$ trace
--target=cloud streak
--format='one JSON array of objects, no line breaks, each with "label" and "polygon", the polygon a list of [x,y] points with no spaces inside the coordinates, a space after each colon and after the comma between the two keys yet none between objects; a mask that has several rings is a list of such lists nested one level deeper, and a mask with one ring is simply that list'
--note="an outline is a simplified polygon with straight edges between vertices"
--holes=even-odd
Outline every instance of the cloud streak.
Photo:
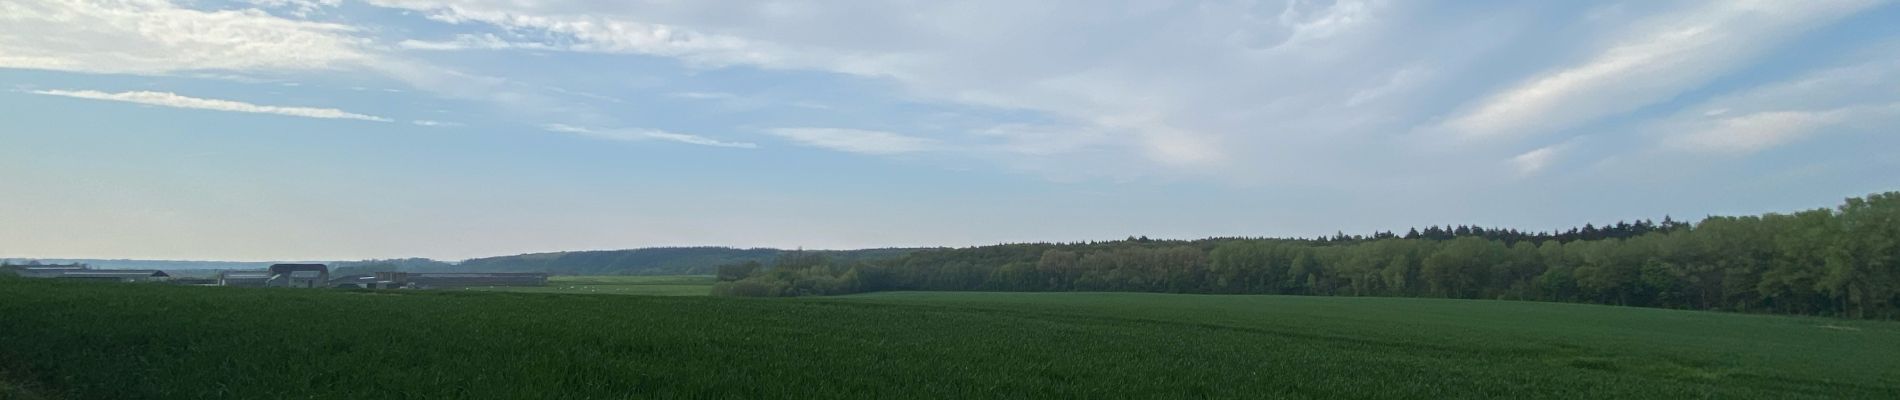
[{"label": "cloud streak", "polygon": [[1535,175],[1547,169],[1559,155],[1561,146],[1547,146],[1520,154],[1511,158],[1510,163],[1520,177],[1527,177]]},{"label": "cloud streak", "polygon": [[176,108],[279,115],[323,119],[342,119],[381,122],[392,122],[389,118],[356,113],[330,108],[261,105],[237,101],[191,97],[168,92],[140,91],[132,91],[112,93],[90,90],[37,90],[29,92],[34,94],[96,100],[123,102],[155,106]]},{"label": "cloud streak", "polygon": [[411,123],[418,126],[433,127],[453,127],[464,126],[460,123],[431,120],[412,120]]},{"label": "cloud streak", "polygon": [[1653,104],[1714,79],[1780,43],[1802,29],[1840,18],[1875,4],[1872,0],[1801,2],[1755,1],[1709,2],[1677,14],[1654,17],[1632,35],[1604,49],[1583,63],[1544,74],[1484,99],[1465,113],[1453,117],[1444,127],[1465,137],[1490,137],[1534,135],[1567,128]]},{"label": "cloud streak", "polygon": [[1667,142],[1678,148],[1691,151],[1732,154],[1748,154],[1795,142],[1831,129],[1845,130],[1845,125],[1860,122],[1891,120],[1900,116],[1900,103],[1882,105],[1857,106],[1823,110],[1794,110],[1766,111],[1714,119],[1696,124],[1687,132],[1671,136]]},{"label": "cloud streak", "polygon": [[627,141],[659,140],[706,146],[749,149],[758,147],[753,143],[723,141],[696,135],[646,129],[620,129],[606,130],[580,127],[562,124],[548,124],[543,127],[547,130],[553,132],[574,134],[587,137],[610,140]]},{"label": "cloud streak", "polygon": [[1876,130],[1900,120],[1900,57],[1892,56],[1887,47],[1877,47],[1873,59],[1850,65],[1814,71],[1787,81],[1765,85],[1709,99],[1653,124],[1649,129],[1658,133],[1664,148],[1694,152],[1736,155],[1750,154],[1793,143],[1821,134],[1850,134]]},{"label": "cloud streak", "polygon": [[889,132],[854,129],[828,128],[780,128],[769,130],[768,133],[808,146],[853,153],[880,155],[889,155],[929,151],[937,148],[940,143],[933,140],[907,136]]},{"label": "cloud streak", "polygon": [[[367,40],[353,36],[357,29],[346,25],[282,18],[256,9],[207,11],[184,8],[164,0],[71,0],[63,1],[0,1],[0,67],[98,73],[160,74],[183,71],[224,70],[289,70],[294,71],[336,69],[373,60]],[[270,1],[285,4],[322,4],[318,2]]]}]

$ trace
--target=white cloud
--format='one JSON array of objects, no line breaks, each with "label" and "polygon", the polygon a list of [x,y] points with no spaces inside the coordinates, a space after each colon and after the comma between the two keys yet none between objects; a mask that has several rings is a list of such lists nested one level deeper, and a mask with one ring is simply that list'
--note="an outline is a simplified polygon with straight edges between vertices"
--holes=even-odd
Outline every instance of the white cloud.
[{"label": "white cloud", "polygon": [[[1025,6],[1018,2],[815,5],[757,5],[708,3],[612,3],[558,0],[528,3],[499,0],[372,0],[372,4],[420,11],[440,21],[458,24],[480,23],[506,29],[510,37],[459,36],[449,42],[411,43],[411,47],[436,49],[537,48],[665,56],[704,66],[744,65],[772,69],[817,70],[894,80],[908,93],[932,100],[1045,113],[1064,131],[1101,133],[1106,139],[1088,141],[1174,167],[1206,171],[1234,160],[1233,136],[1263,135],[1258,127],[1304,113],[1300,110],[1251,108],[1263,103],[1318,104],[1302,98],[1316,82],[1367,81],[1333,75],[1362,72],[1351,68],[1308,68],[1295,65],[1336,57],[1301,53],[1308,51],[1341,52],[1312,44],[1350,39],[1374,24],[1385,3],[1353,1],[1252,6],[1217,4],[1187,7],[1191,14],[1165,13],[1162,6],[1101,7],[1051,3]],[[1393,57],[1391,51],[1360,49],[1365,58]],[[1042,15],[1068,15],[1062,24],[1052,24]],[[1251,160],[1278,160],[1282,157],[1246,157]],[[1274,28],[1254,32],[1262,24]]]},{"label": "white cloud", "polygon": [[580,127],[562,124],[550,124],[543,127],[552,132],[567,133],[601,139],[627,141],[660,140],[707,146],[737,148],[756,148],[757,144],[741,142],[727,142],[696,135],[644,129],[626,129],[604,130]]},{"label": "white cloud", "polygon": [[[0,68],[36,69],[87,73],[235,77],[248,82],[270,81],[248,77],[293,73],[356,72],[390,78],[436,95],[492,103],[505,112],[546,119],[557,113],[563,118],[585,118],[593,110],[582,105],[556,101],[537,93],[541,91],[506,79],[463,73],[455,69],[390,55],[367,37],[380,28],[318,22],[280,16],[258,9],[205,10],[193,8],[197,3],[180,0],[29,0],[0,2]],[[252,5],[302,14],[330,9],[338,0],[250,0]]]},{"label": "white cloud", "polygon": [[1566,128],[1659,102],[1716,78],[1809,27],[1842,17],[1876,3],[1869,0],[1796,2],[1774,1],[1731,1],[1699,3],[1698,7],[1680,13],[1655,17],[1583,63],[1544,74],[1484,99],[1466,112],[1449,120],[1443,127],[1463,136],[1480,137],[1533,135]]},{"label": "white cloud", "polygon": [[331,108],[295,107],[260,105],[236,101],[190,97],[167,92],[135,91],[112,93],[89,90],[36,90],[31,92],[35,94],[96,100],[115,101],[166,107],[250,113],[271,114],[310,118],[331,119],[349,119],[382,122],[392,122],[387,118],[349,112]]},{"label": "white cloud", "polygon": [[661,24],[644,23],[601,16],[586,12],[567,14],[546,14],[525,12],[517,8],[535,8],[536,4],[503,2],[496,4],[480,1],[465,2],[422,0],[369,0],[371,4],[426,12],[431,19],[449,23],[485,23],[520,31],[540,31],[554,36],[545,41],[507,40],[492,34],[476,35],[462,34],[449,41],[431,41],[410,40],[400,43],[405,48],[424,50],[515,49],[555,50],[608,53],[633,53],[677,57],[713,65],[750,64],[770,63],[766,55],[752,49],[755,45],[748,41],[728,36],[704,34]]},{"label": "white cloud", "polygon": [[463,126],[463,124],[454,122],[449,122],[430,120],[413,120],[411,123],[418,126],[435,127],[450,127]]},{"label": "white cloud", "polygon": [[929,139],[913,137],[888,132],[856,129],[824,128],[780,128],[768,130],[768,133],[788,139],[809,146],[854,153],[885,155],[920,152],[937,149],[940,143]]},{"label": "white cloud", "polygon": [[255,9],[207,11],[184,8],[165,0],[70,0],[52,1],[31,0],[0,2],[0,67],[102,73],[156,74],[205,70],[311,70],[334,69],[367,61],[373,57],[365,52],[368,41],[353,36],[355,28],[344,25],[285,19]]},{"label": "white cloud", "polygon": [[716,92],[690,92],[677,92],[669,94],[674,97],[702,100],[715,100],[732,99],[738,97],[732,93]]},{"label": "white cloud", "polygon": [[452,40],[442,41],[426,41],[410,39],[399,42],[398,46],[406,49],[440,51],[471,50],[564,50],[555,46],[543,43],[533,42],[512,41],[501,38],[493,34],[458,34]]},{"label": "white cloud", "polygon": [[1515,156],[1510,159],[1510,163],[1520,177],[1534,176],[1549,167],[1559,155],[1562,145],[1554,145],[1539,148]]},{"label": "white cloud", "polygon": [[319,13],[324,10],[340,6],[343,0],[244,0],[244,2],[261,7],[286,10],[293,15],[304,17]]},{"label": "white cloud", "polygon": [[[1665,147],[1688,151],[1730,154],[1748,154],[1795,142],[1823,132],[1836,131],[1845,134],[1882,126],[1900,117],[1900,60],[1889,54],[1881,54],[1874,59],[1842,67],[1821,69],[1787,81],[1763,85],[1706,100],[1675,115],[1656,122],[1650,129],[1658,132]],[[1876,51],[1889,49],[1876,46]]]},{"label": "white cloud", "polygon": [[1291,33],[1284,42],[1274,46],[1275,50],[1294,48],[1310,42],[1318,41],[1347,32],[1371,21],[1376,10],[1382,7],[1376,1],[1340,0],[1333,2],[1318,10],[1312,10],[1317,7],[1310,1],[1289,1],[1278,18],[1283,26],[1289,27]]},{"label": "white cloud", "polygon": [[1694,151],[1733,154],[1749,154],[1793,142],[1832,129],[1842,129],[1844,124],[1871,120],[1892,120],[1900,115],[1900,102],[1886,105],[1860,106],[1833,109],[1808,111],[1803,110],[1767,111],[1716,119],[1700,123],[1683,132],[1670,136],[1668,142],[1679,148]]},{"label": "white cloud", "polygon": [[[1540,135],[1606,120],[1692,93],[1809,30],[1864,8],[1872,1],[1645,3],[1574,7],[1542,3],[1493,8],[1431,8],[1418,2],[1297,0],[1179,3],[1022,2],[1001,0],[945,2],[606,2],[583,0],[369,0],[364,2],[448,24],[420,29],[337,25],[285,18],[254,10],[204,11],[183,0],[81,1],[0,5],[0,65],[95,72],[159,73],[225,69],[263,71],[352,69],[390,76],[425,92],[499,104],[498,109],[534,121],[563,121],[584,126],[619,126],[615,89],[685,86],[631,85],[592,63],[562,64],[576,52],[667,57],[697,68],[738,68],[770,80],[785,70],[830,72],[839,80],[878,81],[828,99],[841,107],[788,122],[738,121],[748,126],[902,126],[904,132],[956,132],[920,137],[857,135],[879,145],[851,144],[849,130],[793,128],[772,133],[803,144],[879,155],[925,151],[1041,170],[1061,168],[1111,176],[1200,175],[1240,181],[1376,186],[1386,177],[1476,170],[1524,155],[1519,143],[1435,145],[1442,136],[1403,134],[1425,126],[1477,136]],[[596,74],[557,84],[601,93],[573,91],[510,79],[544,73],[535,65],[489,69],[494,76],[478,76],[403,56],[431,51],[531,51],[567,73]],[[1670,123],[1699,129],[1723,118],[1770,112],[1825,112],[1861,103],[1749,105],[1737,100],[1704,104]],[[877,111],[851,95],[977,116],[955,121],[826,121]],[[594,130],[596,136],[722,145],[743,145],[651,130]],[[286,10],[331,11],[332,0],[245,0],[279,14]],[[672,96],[699,99],[731,98],[722,92],[679,92]],[[1610,15],[1581,21],[1554,8]],[[228,26],[255,27],[265,34],[237,31]]]}]

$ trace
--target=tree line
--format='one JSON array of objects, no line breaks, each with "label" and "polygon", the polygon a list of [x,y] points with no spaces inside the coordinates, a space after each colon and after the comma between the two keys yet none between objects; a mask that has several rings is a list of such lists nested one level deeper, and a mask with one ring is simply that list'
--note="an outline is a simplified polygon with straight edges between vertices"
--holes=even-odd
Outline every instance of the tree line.
[{"label": "tree line", "polygon": [[[540,253],[471,259],[455,263],[401,270],[419,272],[441,272],[460,271],[483,272],[544,272],[559,275],[702,275],[713,274],[717,266],[750,262],[771,262],[783,252],[792,251],[767,248],[687,247],[660,247],[639,249]],[[814,250],[840,262],[901,256],[913,249],[863,249],[859,250]]]},{"label": "tree line", "polygon": [[1644,221],[1542,233],[1468,227],[1414,229],[1403,235],[1381,232],[1366,236],[1339,235],[1307,239],[1223,238],[1182,241],[1139,238],[1118,241],[1078,243],[1030,243],[919,251],[892,259],[837,261],[816,253],[784,252],[770,265],[754,262],[721,265],[713,294],[733,296],[803,296],[898,290],[976,291],[1105,291],[1413,297],[1555,301],[1649,307],[1892,319],[1900,315],[1900,191],[1849,199],[1839,207],[1741,217],[1712,216],[1692,224],[1665,218],[1661,224]]}]

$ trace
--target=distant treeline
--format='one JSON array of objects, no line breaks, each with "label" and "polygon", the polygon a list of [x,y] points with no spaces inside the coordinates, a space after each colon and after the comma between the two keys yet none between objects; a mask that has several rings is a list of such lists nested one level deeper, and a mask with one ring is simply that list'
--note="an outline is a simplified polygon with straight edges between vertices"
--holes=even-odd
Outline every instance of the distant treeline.
[{"label": "distant treeline", "polygon": [[[618,250],[540,253],[471,259],[455,264],[423,258],[375,260],[331,264],[339,275],[364,274],[383,271],[425,272],[541,272],[559,275],[711,275],[719,265],[753,262],[770,262],[789,250],[764,248],[742,249],[723,247],[670,247]],[[844,262],[901,257],[914,249],[811,250],[804,253],[824,255],[830,259]]]},{"label": "distant treeline", "polygon": [[[0,259],[0,264],[24,265],[28,263],[39,263],[51,265],[74,264],[84,264],[96,269],[153,269],[170,271],[179,270],[214,270],[259,269],[267,267],[275,262],[208,261],[176,260],[95,259],[56,259],[40,258],[38,259]],[[299,262],[326,263],[329,261],[295,261]]]},{"label": "distant treeline", "polygon": [[878,261],[842,261],[814,253],[785,253],[767,269],[758,261],[721,266],[714,294],[737,296],[802,296],[894,290],[999,291],[1118,291],[1422,297],[1556,301],[1670,308],[1882,318],[1900,315],[1900,191],[1847,200],[1839,208],[1745,217],[1709,217],[1696,224],[1635,222],[1541,234],[1469,227],[1415,229],[1402,236],[1382,231],[1369,236],[1338,235],[1312,239],[1219,238],[1188,241],[1132,239],[1112,242],[1015,244],[915,252],[900,258]]},{"label": "distant treeline", "polygon": [[51,267],[72,268],[87,269],[91,266],[81,263],[45,263],[39,260],[28,260],[17,263],[10,259],[0,259],[0,277],[16,277],[20,275],[23,270],[30,268],[40,268]]}]

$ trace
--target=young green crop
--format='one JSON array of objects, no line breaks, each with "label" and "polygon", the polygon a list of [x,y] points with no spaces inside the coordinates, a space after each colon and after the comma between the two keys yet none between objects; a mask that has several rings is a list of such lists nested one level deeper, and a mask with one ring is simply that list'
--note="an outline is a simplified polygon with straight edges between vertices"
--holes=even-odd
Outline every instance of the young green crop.
[{"label": "young green crop", "polygon": [[653,275],[650,276],[552,276],[546,286],[532,287],[474,287],[466,289],[530,293],[608,294],[660,296],[708,296],[715,281],[712,276],[689,275]]},{"label": "young green crop", "polygon": [[1900,324],[1540,303],[1453,300],[1072,293],[897,293],[822,299],[756,299],[570,295],[457,291],[351,291],[229,288],[0,280],[0,369],[49,398],[1182,398],[1895,398],[1900,389]]}]

